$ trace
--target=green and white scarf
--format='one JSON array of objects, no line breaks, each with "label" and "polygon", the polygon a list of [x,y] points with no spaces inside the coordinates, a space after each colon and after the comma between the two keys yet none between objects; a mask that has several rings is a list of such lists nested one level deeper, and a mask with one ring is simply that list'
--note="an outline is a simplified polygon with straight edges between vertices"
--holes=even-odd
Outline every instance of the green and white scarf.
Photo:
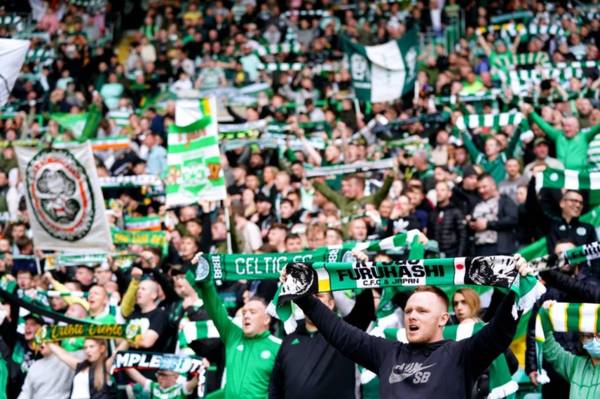
[{"label": "green and white scarf", "polygon": [[523,115],[519,112],[506,112],[508,113],[492,114],[468,115],[457,118],[455,125],[458,130],[473,129],[481,127],[493,128],[496,131],[506,125],[519,125],[523,119]]},{"label": "green and white scarf", "polygon": [[513,54],[501,57],[497,57],[494,62],[493,66],[496,67],[511,69],[518,66],[527,65],[535,65],[544,64],[549,61],[549,57],[547,53],[543,52],[536,52],[534,53],[529,53]]},{"label": "green and white scarf", "polygon": [[535,332],[538,372],[538,382],[544,384],[550,381],[545,370],[542,369],[543,353],[543,345],[546,339],[544,334],[549,331],[562,332],[597,333],[600,332],[600,304],[584,303],[569,303],[557,302],[551,304],[548,309],[544,308],[540,308],[536,319]]},{"label": "green and white scarf", "polygon": [[262,57],[268,55],[274,55],[284,53],[288,53],[297,54],[301,52],[300,44],[297,42],[288,42],[286,43],[282,43],[264,46],[259,47],[256,51],[259,56]]},{"label": "green and white scarf", "polygon": [[191,321],[188,319],[183,319],[181,323],[182,328],[180,330],[178,334],[178,340],[179,348],[182,349],[188,348],[193,341],[212,338],[219,338],[220,336],[218,331],[212,320],[195,321]]},{"label": "green and white scarf", "polygon": [[518,296],[512,312],[514,318],[518,318],[518,311],[527,311],[532,308],[536,301],[545,291],[545,287],[533,276],[521,277],[515,268],[515,258],[511,256],[486,256],[482,257],[429,259],[385,262],[342,262],[303,264],[293,263],[286,265],[287,279],[281,286],[275,301],[278,305],[310,293],[326,292],[362,288],[405,287],[428,285],[450,285],[479,285],[510,289]]},{"label": "green and white scarf", "polygon": [[369,241],[360,243],[356,242],[348,242],[338,246],[322,247],[313,250],[295,253],[234,254],[204,254],[200,260],[205,266],[209,266],[215,280],[235,281],[242,280],[279,279],[281,271],[289,262],[327,262],[348,261],[353,259],[351,252],[355,250],[373,252],[382,252],[403,249],[410,245],[416,237],[420,235],[419,231],[415,229],[380,240]]},{"label": "green and white scarf", "polygon": [[125,339],[133,343],[141,337],[141,331],[140,327],[133,324],[79,324],[73,323],[64,325],[46,325],[41,327],[37,332],[34,339],[36,343],[51,342],[71,338],[91,338],[95,339],[99,338],[108,339]]},{"label": "green and white scarf", "polygon": [[305,173],[308,178],[315,177],[324,176],[339,175],[362,172],[385,169],[390,169],[394,167],[394,160],[391,158],[373,161],[363,161],[350,164],[328,166],[322,167],[316,167],[307,169]]},{"label": "green and white scarf", "polygon": [[538,192],[542,188],[562,189],[573,190],[600,190],[600,172],[587,172],[575,170],[564,170],[548,168],[536,175],[536,188]]}]

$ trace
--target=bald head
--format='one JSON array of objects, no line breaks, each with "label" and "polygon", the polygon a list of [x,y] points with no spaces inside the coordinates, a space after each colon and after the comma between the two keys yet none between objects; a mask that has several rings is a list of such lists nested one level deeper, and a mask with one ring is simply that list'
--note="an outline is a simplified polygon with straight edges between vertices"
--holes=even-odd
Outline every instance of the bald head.
[{"label": "bald head", "polygon": [[150,280],[143,280],[139,285],[138,289],[136,293],[136,303],[144,313],[152,310],[157,307],[157,302],[159,295],[159,288],[158,284],[154,281]]},{"label": "bald head", "polygon": [[579,131],[579,123],[578,119],[572,116],[564,118],[563,123],[563,127],[565,134],[566,138],[571,138],[575,136]]}]

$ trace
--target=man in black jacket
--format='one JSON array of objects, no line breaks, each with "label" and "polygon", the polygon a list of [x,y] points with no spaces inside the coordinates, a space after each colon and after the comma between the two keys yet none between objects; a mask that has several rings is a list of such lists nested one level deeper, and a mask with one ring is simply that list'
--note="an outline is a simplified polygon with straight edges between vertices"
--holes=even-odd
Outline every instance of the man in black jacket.
[{"label": "man in black jacket", "polygon": [[[377,374],[380,379],[380,395],[382,399],[400,398],[404,399],[419,398],[470,398],[472,387],[475,381],[489,366],[494,359],[506,350],[511,341],[516,329],[517,321],[512,317],[511,309],[515,299],[514,293],[510,292],[504,299],[492,321],[472,337],[461,341],[451,341],[443,340],[442,330],[449,319],[448,308],[448,299],[445,293],[435,286],[419,287],[410,295],[406,304],[404,320],[409,343],[405,344],[371,336],[348,324],[341,320],[315,297],[310,295],[294,300],[318,328],[328,342],[353,361]],[[527,262],[518,261],[517,265],[521,270]]]},{"label": "man in black jacket", "polygon": [[[559,190],[541,188],[539,196],[535,189],[536,183],[535,178],[532,178],[529,184],[526,205],[527,210],[533,223],[540,226],[542,231],[546,233],[547,247],[549,253],[553,252],[558,242],[570,241],[576,246],[586,244],[598,240],[595,229],[591,224],[580,221],[579,218],[584,210],[585,202],[584,196],[580,192],[572,190],[568,190],[561,194]],[[551,210],[556,207],[557,198],[560,198],[559,204],[560,210],[559,216]]]},{"label": "man in black jacket", "polygon": [[[277,356],[269,388],[269,399],[276,399],[281,398],[290,399],[297,398],[308,399],[313,398],[318,399],[332,397],[339,399],[353,399],[355,395],[355,380],[356,368],[355,363],[328,343],[318,329],[310,319],[305,319],[304,325],[299,325],[296,331],[284,338]],[[343,319],[348,323],[364,331],[375,317],[372,290],[365,290],[358,295],[353,310]],[[321,293],[316,296],[328,309],[333,310],[335,303],[331,293]]]},{"label": "man in black jacket", "polygon": [[474,232],[475,256],[507,255],[514,253],[516,247],[515,236],[515,229],[518,223],[518,210],[516,204],[507,196],[503,194],[499,194],[495,180],[489,174],[484,174],[479,177],[478,182],[478,189],[481,200],[474,208],[471,220],[469,222],[469,226]]},{"label": "man in black jacket", "polygon": [[467,233],[464,215],[461,210],[451,203],[452,192],[446,182],[438,182],[435,187],[437,200],[437,204],[434,210],[430,213],[427,234],[428,238],[438,241],[440,251],[443,253],[443,257],[451,257],[464,256],[467,242]]}]

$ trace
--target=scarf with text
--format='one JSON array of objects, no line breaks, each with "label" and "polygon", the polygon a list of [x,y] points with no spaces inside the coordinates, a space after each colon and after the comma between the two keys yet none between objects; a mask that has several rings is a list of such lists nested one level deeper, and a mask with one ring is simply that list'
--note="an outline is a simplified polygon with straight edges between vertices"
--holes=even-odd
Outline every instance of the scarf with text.
[{"label": "scarf with text", "polygon": [[353,260],[352,250],[375,252],[382,252],[399,250],[408,247],[421,233],[415,229],[388,237],[384,239],[364,242],[347,242],[339,246],[321,247],[313,250],[295,253],[234,254],[206,254],[198,261],[204,264],[200,266],[210,267],[213,273],[213,278],[217,281],[257,280],[262,279],[279,279],[281,271],[288,263],[297,262],[305,262],[309,263],[320,262],[330,262],[349,261]]},{"label": "scarf with text", "polygon": [[34,339],[36,343],[40,344],[44,342],[60,341],[61,340],[71,338],[111,339],[125,339],[131,342],[136,342],[141,336],[140,327],[133,324],[89,324],[73,323],[65,325],[46,325],[41,327],[37,332]]},{"label": "scarf with text", "polygon": [[128,368],[132,368],[144,370],[162,370],[173,371],[182,374],[188,373],[199,374],[204,373],[203,359],[196,356],[182,356],[174,354],[130,351],[118,351],[115,356],[113,367],[111,373]]},{"label": "scarf with text", "polygon": [[544,286],[533,276],[521,277],[515,268],[516,260],[511,256],[481,256],[479,257],[469,257],[380,262],[338,262],[328,263],[320,262],[312,264],[291,263],[286,266],[286,279],[282,285],[274,302],[280,305],[308,294],[362,288],[402,287],[428,285],[479,285],[510,289],[518,296],[512,312],[514,319],[518,318],[518,311],[528,311],[545,291]]}]

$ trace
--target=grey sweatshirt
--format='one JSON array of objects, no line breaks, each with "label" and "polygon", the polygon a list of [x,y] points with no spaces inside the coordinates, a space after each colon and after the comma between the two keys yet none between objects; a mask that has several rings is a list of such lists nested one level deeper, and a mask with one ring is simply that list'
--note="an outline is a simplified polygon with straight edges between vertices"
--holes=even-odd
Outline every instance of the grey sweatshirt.
[{"label": "grey sweatshirt", "polygon": [[50,355],[34,362],[28,372],[20,394],[17,399],[36,399],[40,398],[49,399],[67,399],[69,395],[75,371],[71,369],[54,355]]}]

